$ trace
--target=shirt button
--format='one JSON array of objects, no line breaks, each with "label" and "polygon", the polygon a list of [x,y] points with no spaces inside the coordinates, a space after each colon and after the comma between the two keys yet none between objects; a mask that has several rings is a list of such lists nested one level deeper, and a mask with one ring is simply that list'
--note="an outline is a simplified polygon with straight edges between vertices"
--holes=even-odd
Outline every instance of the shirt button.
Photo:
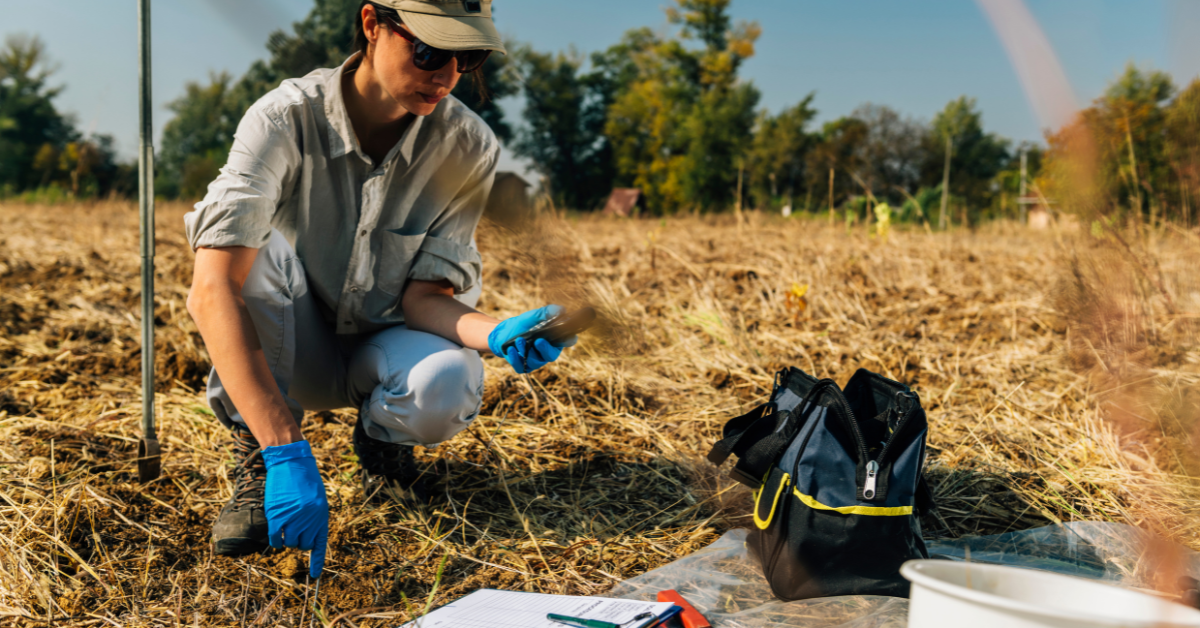
[{"label": "shirt button", "polygon": [[364,237],[366,236],[368,232],[366,230],[362,230],[359,235],[361,236],[359,237]]}]

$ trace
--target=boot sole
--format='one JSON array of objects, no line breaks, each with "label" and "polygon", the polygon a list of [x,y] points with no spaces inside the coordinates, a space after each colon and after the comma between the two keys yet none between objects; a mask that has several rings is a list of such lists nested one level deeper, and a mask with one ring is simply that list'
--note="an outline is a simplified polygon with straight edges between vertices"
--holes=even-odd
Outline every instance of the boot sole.
[{"label": "boot sole", "polygon": [[232,537],[214,541],[214,553],[217,555],[234,557],[260,553],[266,550],[269,546],[269,541],[265,538],[260,539]]}]

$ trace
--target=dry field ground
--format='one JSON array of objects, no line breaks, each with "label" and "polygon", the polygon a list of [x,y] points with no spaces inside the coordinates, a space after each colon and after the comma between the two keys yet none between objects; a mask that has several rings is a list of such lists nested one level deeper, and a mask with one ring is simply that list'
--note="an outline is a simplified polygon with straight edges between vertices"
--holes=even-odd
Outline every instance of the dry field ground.
[{"label": "dry field ground", "polygon": [[[524,379],[490,358],[483,416],[454,441],[418,455],[435,488],[429,506],[411,510],[362,504],[349,440],[353,411],[310,415],[304,425],[330,492],[332,523],[326,575],[314,606],[303,574],[308,556],[290,551],[238,560],[212,556],[208,542],[210,522],[230,493],[230,442],[203,402],[207,354],[184,305],[193,260],[182,235],[183,205],[159,206],[157,298],[157,407],[165,453],[162,479],[139,485],[134,463],[140,413],[137,222],[135,205],[0,206],[0,625],[245,626],[308,625],[315,605],[319,623],[394,627],[415,610],[484,586],[576,594],[602,594],[616,583],[694,551],[745,521],[746,495],[702,460],[724,420],[764,398],[776,369],[789,364],[843,383],[861,366],[914,385],[931,417],[932,483],[942,516],[924,521],[930,537],[997,533],[1075,519],[1139,524],[1200,549],[1192,439],[1200,388],[1200,236],[1177,228],[1136,235],[1031,232],[1005,223],[935,235],[912,229],[874,238],[863,228],[751,214],[739,229],[730,217],[627,221],[549,217],[516,231],[485,224],[479,238],[485,265],[483,311],[503,317],[551,301],[596,304],[607,322],[557,363]],[[804,303],[789,295],[794,286],[810,286]]]}]

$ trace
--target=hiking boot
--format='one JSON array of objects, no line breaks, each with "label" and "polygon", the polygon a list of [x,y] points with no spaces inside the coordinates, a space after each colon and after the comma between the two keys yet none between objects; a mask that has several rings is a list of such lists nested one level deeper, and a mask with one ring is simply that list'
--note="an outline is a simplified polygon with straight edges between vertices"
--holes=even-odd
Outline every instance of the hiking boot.
[{"label": "hiking boot", "polygon": [[352,444],[360,463],[364,498],[368,501],[390,500],[403,503],[414,504],[426,503],[428,497],[426,488],[416,464],[413,446],[396,444],[377,440],[367,435],[360,416],[352,434]]},{"label": "hiking boot", "polygon": [[235,424],[231,430],[236,465],[233,472],[235,483],[232,498],[221,510],[213,527],[214,552],[219,555],[238,556],[261,552],[269,546],[268,527],[264,505],[266,469],[258,442],[248,428],[240,424]]}]

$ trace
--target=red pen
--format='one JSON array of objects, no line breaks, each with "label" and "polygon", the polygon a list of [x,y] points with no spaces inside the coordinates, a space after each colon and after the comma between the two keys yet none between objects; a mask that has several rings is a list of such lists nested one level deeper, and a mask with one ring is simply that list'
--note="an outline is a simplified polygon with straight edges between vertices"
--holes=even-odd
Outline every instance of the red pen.
[{"label": "red pen", "polygon": [[684,609],[676,618],[681,620],[684,628],[711,628],[710,622],[674,589],[661,591],[657,595],[657,602],[670,602]]}]

